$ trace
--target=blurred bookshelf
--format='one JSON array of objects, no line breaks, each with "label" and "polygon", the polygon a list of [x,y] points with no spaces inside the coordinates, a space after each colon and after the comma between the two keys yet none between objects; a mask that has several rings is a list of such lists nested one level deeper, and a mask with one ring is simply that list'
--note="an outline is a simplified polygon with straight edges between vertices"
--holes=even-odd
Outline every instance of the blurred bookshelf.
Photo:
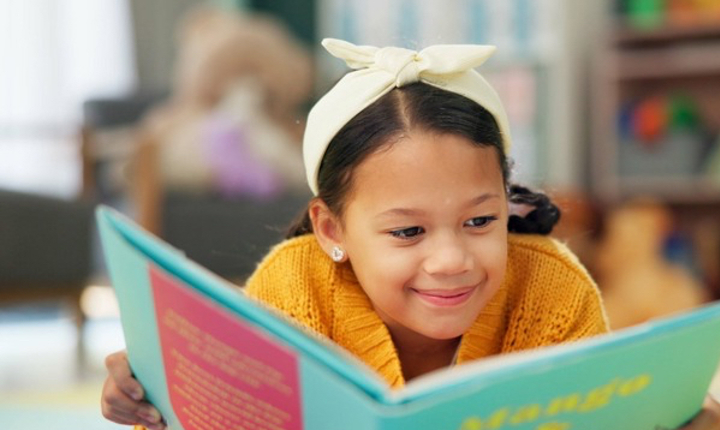
[{"label": "blurred bookshelf", "polygon": [[593,124],[592,165],[593,190],[602,198],[610,201],[641,195],[649,195],[673,204],[720,204],[720,1],[711,9],[707,1],[695,9],[683,9],[680,18],[671,1],[658,3],[656,10],[647,5],[654,2],[623,0],[610,18],[609,30],[604,48],[596,62],[596,70]]},{"label": "blurred bookshelf", "polygon": [[661,43],[674,42],[678,40],[694,41],[711,40],[717,38],[720,31],[720,25],[716,22],[704,22],[699,19],[689,23],[680,23],[664,22],[661,26],[649,29],[638,28],[633,25],[633,22],[618,16],[616,25],[616,29],[613,33],[614,43],[618,45],[639,45],[649,43]]},{"label": "blurred bookshelf", "polygon": [[720,174],[720,1],[709,2],[668,0],[615,0],[608,3],[606,31],[594,62],[590,159],[591,191],[606,208],[627,201],[641,199],[650,199],[667,204],[674,218],[674,234],[680,234],[693,248],[693,265],[715,298],[720,298]]}]

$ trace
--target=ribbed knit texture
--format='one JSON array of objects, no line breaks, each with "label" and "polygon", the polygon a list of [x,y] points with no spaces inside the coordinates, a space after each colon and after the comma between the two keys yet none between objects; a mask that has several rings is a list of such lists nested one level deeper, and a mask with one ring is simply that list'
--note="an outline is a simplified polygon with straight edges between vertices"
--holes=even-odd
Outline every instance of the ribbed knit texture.
[{"label": "ribbed knit texture", "polygon": [[[458,364],[497,354],[523,350],[574,340],[607,332],[607,323],[596,285],[574,255],[561,243],[545,236],[510,234],[507,272],[503,285],[462,338],[457,360]],[[248,281],[245,291],[249,295],[277,309],[315,332],[332,340],[378,371],[392,387],[399,388],[405,383],[400,362],[389,332],[374,310],[348,264],[335,264],[322,250],[313,235],[306,235],[280,243],[271,251]]]},{"label": "ribbed knit texture", "polygon": [[[607,325],[598,290],[586,271],[571,252],[559,242],[544,236],[510,234],[508,264],[505,282],[461,340],[457,364],[496,354],[529,349],[607,332]],[[326,336],[355,355],[382,375],[392,387],[401,387],[404,383],[400,362],[388,330],[375,312],[348,264],[335,264],[322,250],[313,235],[305,235],[282,243],[272,250],[249,280],[246,289],[247,294],[278,309],[316,332]]]}]

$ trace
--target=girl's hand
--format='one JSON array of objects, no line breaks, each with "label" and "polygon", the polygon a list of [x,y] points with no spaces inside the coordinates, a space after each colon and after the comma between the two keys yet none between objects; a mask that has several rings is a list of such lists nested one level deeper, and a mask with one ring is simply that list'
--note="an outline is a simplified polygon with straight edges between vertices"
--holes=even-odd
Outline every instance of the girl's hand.
[{"label": "girl's hand", "polygon": [[681,428],[680,430],[720,430],[720,404],[709,395],[708,395],[705,400],[702,411],[687,425]]},{"label": "girl's hand", "polygon": [[101,403],[103,416],[109,420],[124,425],[132,425],[139,424],[150,430],[164,430],[165,426],[159,411],[150,404],[144,401],[144,390],[141,385],[132,375],[125,351],[120,351],[107,356],[105,363],[109,374],[103,388]]}]

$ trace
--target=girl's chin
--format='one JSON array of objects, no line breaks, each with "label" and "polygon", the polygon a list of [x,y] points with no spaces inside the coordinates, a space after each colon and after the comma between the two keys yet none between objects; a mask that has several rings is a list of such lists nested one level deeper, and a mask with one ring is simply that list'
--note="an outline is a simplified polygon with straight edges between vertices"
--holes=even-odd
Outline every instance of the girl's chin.
[{"label": "girl's chin", "polygon": [[380,314],[383,321],[394,336],[408,336],[419,340],[422,338],[435,341],[446,341],[459,338],[468,331],[473,324],[476,318],[462,317],[445,313],[444,311],[444,315],[434,315],[422,314],[404,322],[395,319],[387,318],[385,313],[377,312]]},{"label": "girl's chin", "polygon": [[470,327],[467,325],[463,325],[461,326],[457,326],[444,328],[439,330],[436,326],[432,329],[419,331],[419,333],[426,337],[430,339],[439,341],[446,340],[450,340],[459,338],[468,331]]},{"label": "girl's chin", "polygon": [[415,331],[430,339],[439,340],[446,340],[458,338],[468,332],[477,319],[477,315],[466,312],[443,312],[430,315],[426,315],[422,321],[416,321],[418,324]]}]

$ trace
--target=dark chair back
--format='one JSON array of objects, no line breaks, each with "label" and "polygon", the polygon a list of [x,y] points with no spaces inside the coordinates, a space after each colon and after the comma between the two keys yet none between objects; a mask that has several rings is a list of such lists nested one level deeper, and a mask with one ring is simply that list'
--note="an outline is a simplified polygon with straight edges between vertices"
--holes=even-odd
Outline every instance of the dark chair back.
[{"label": "dark chair back", "polygon": [[51,292],[72,291],[82,290],[89,278],[91,269],[91,247],[92,207],[89,203],[75,200],[70,201],[57,198],[4,190],[0,190],[0,297],[21,297],[31,295],[41,291]]}]

